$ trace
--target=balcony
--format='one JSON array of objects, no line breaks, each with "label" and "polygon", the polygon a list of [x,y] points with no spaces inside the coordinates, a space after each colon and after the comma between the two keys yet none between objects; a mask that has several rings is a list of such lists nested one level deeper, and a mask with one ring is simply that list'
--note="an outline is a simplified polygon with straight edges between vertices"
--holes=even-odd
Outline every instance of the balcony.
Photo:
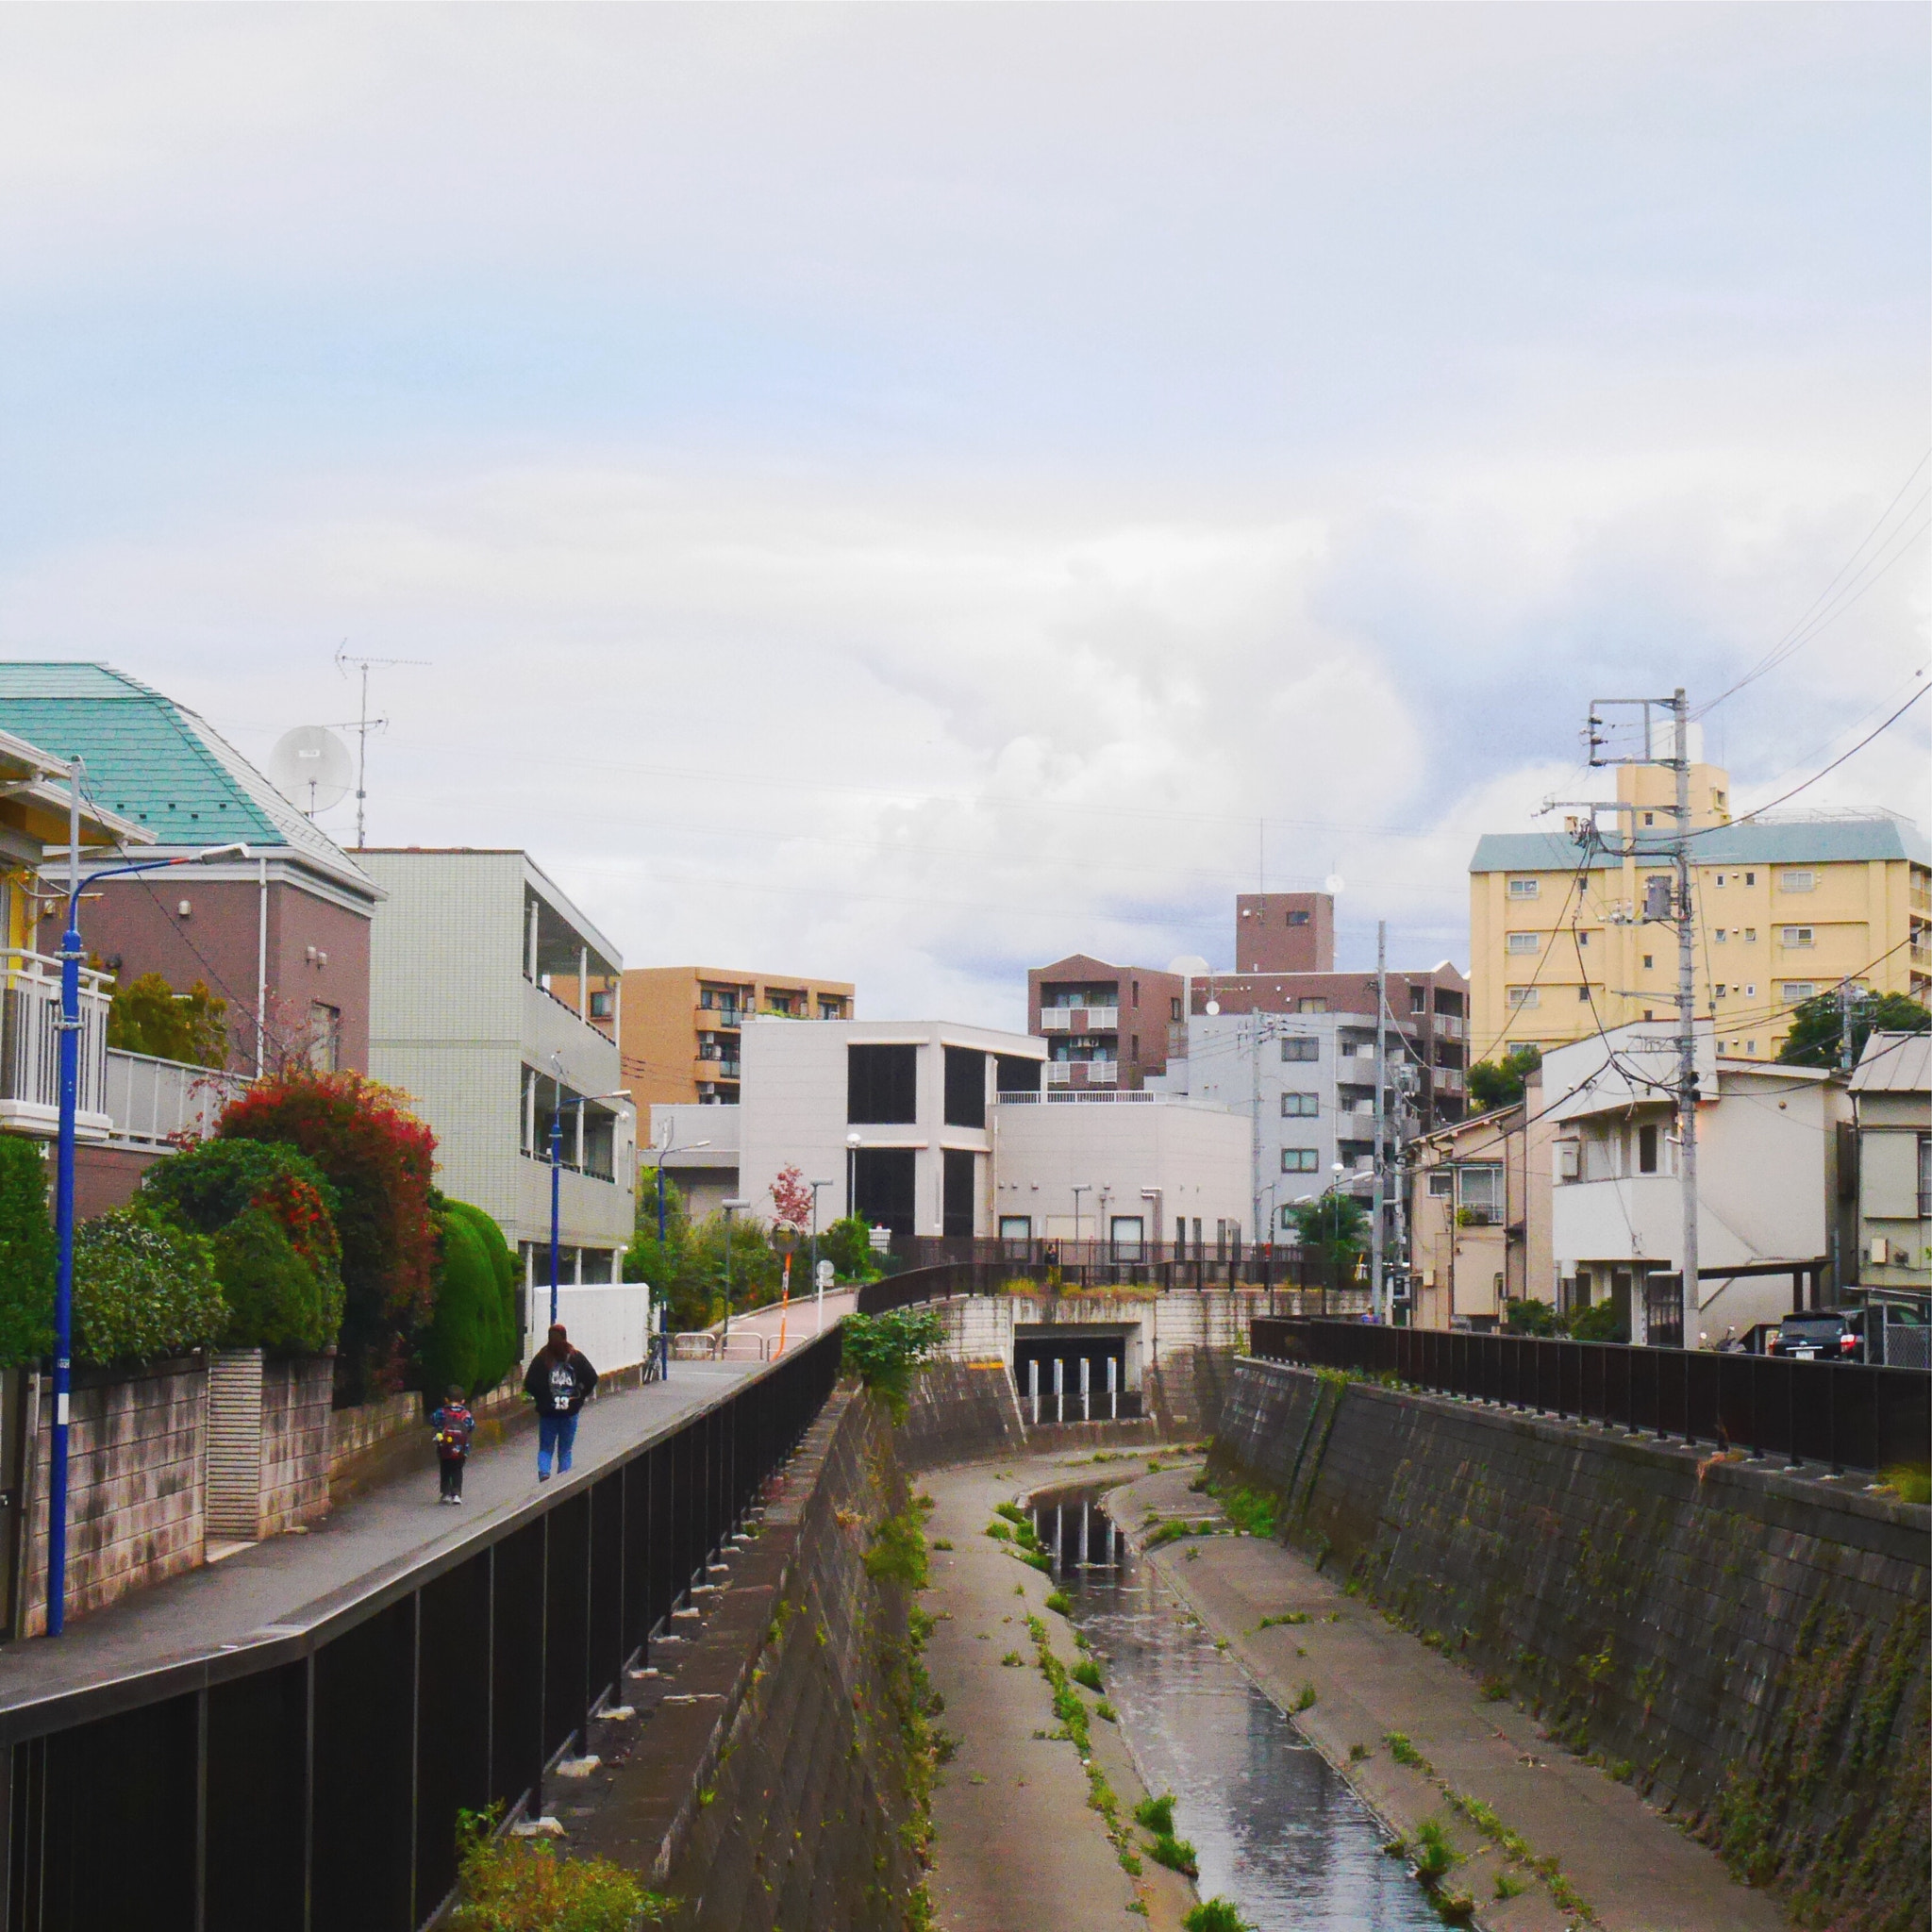
[{"label": "balcony", "polygon": [[[58,1130],[60,961],[37,954],[10,949],[5,952],[4,1022],[0,1022],[0,1126],[37,1137],[53,1138]],[[83,970],[80,975],[76,1131],[81,1140],[105,1141],[111,1125],[106,1082],[107,1022],[109,1002],[106,975]]]},{"label": "balcony", "polygon": [[112,1120],[111,1141],[134,1147],[165,1149],[210,1138],[225,1108],[251,1085],[245,1076],[220,1070],[110,1049],[106,1053],[105,1084],[107,1109]]},{"label": "balcony", "polygon": [[1041,1015],[1041,1033],[1069,1032],[1074,1034],[1112,1033],[1119,1031],[1119,1009],[1117,1006],[1095,1008],[1042,1008]]},{"label": "balcony", "polygon": [[748,1007],[721,1005],[709,1006],[701,1004],[694,1008],[696,1024],[700,1029],[737,1029],[752,1009]]},{"label": "balcony", "polygon": [[1457,1016],[1438,1014],[1433,1016],[1433,1030],[1437,1039],[1456,1041],[1466,1040],[1469,1036],[1469,1024],[1466,1019]]},{"label": "balcony", "polygon": [[700,1083],[714,1083],[721,1080],[738,1081],[741,1077],[741,1060],[735,1054],[730,1057],[700,1055],[693,1063],[691,1078]]},{"label": "balcony", "polygon": [[1042,1008],[1040,1014],[1040,1029],[1042,1034],[1070,1031],[1072,1019],[1072,1008]]}]

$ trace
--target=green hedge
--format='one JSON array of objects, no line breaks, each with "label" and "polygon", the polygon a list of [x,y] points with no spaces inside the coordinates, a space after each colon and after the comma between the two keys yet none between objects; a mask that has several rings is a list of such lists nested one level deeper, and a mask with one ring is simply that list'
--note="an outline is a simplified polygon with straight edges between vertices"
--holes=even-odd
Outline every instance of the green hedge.
[{"label": "green hedge", "polygon": [[343,1292],[339,1274],[323,1276],[297,1252],[280,1223],[265,1208],[250,1207],[211,1238],[213,1266],[229,1314],[222,1340],[228,1348],[259,1348],[291,1355],[319,1355],[333,1343],[341,1320]]},{"label": "green hedge", "polygon": [[47,1173],[39,1143],[17,1135],[0,1135],[0,1366],[35,1362],[51,1351],[53,1304],[58,1257],[47,1202]]},{"label": "green hedge", "polygon": [[138,1209],[128,1208],[83,1224],[75,1234],[74,1357],[99,1366],[162,1358],[217,1341],[227,1325],[228,1310],[216,1277],[208,1239]]},{"label": "green hedge", "polygon": [[474,1395],[498,1385],[521,1358],[521,1339],[517,1332],[514,1304],[514,1265],[501,1230],[486,1212],[468,1204],[445,1201],[439,1216],[441,1260],[434,1312],[418,1346],[424,1389],[438,1398],[452,1384]]}]

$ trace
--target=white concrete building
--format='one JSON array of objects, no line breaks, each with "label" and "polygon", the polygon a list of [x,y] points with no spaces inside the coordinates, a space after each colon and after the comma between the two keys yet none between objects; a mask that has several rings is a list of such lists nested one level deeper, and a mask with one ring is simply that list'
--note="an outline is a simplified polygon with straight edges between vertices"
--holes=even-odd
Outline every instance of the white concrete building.
[{"label": "white concrete building", "polygon": [[1036,1038],[976,1027],[927,1022],[818,1021],[808,1024],[759,1016],[742,1026],[739,1189],[754,1213],[770,1218],[772,1184],[785,1168],[796,1165],[808,1180],[830,1183],[820,1196],[824,1223],[854,1211],[891,1228],[897,1242],[915,1236],[983,1237],[993,1232],[991,1107],[1001,1087],[1039,1092],[1046,1046]]},{"label": "white concrete building", "polygon": [[1932,1291],[1932,1035],[1873,1031],[1849,1083],[1857,1125],[1858,1280],[1866,1289],[1924,1295]]},{"label": "white concrete building", "polygon": [[993,1110],[996,1232],[1005,1240],[1107,1240],[1120,1260],[1138,1260],[1152,1243],[1183,1241],[1195,1250],[1220,1251],[1241,1232],[1249,1211],[1250,1121],[1246,1116],[1165,1093],[1051,1091],[1045,1094],[1004,1093]]},{"label": "white concrete building", "polygon": [[[1709,1022],[1697,1026],[1700,1282],[1683,1323],[1688,1345],[1716,1346],[1732,1329],[1740,1337],[1756,1323],[1774,1321],[1796,1304],[1795,1275],[1807,1281],[1813,1297],[1833,1253],[1839,1124],[1850,1117],[1843,1085],[1823,1071],[1719,1058]],[[1555,1126],[1551,1217],[1555,1300],[1567,1309],[1610,1299],[1628,1316],[1632,1340],[1646,1339],[1646,1285],[1652,1276],[1681,1274],[1683,1224],[1674,1107],[1676,1058],[1670,1024],[1636,1023],[1549,1052],[1541,1070],[1543,1107]]]},{"label": "white concrete building", "polygon": [[[593,1023],[599,991],[615,999],[623,967],[616,950],[523,851],[393,849],[358,852],[358,859],[388,894],[372,928],[371,1061],[373,1076],[403,1089],[438,1135],[439,1184],[447,1193],[483,1208],[499,1222],[525,1269],[526,1353],[540,1341],[548,1318],[552,1121],[561,1124],[560,1210],[562,1319],[601,1371],[641,1357],[643,1291],[621,1291],[622,1253],[632,1238],[635,1165],[634,1109],[614,1095],[624,1085],[613,1033]],[[589,1010],[576,1010],[549,990],[553,979],[571,983]]]}]

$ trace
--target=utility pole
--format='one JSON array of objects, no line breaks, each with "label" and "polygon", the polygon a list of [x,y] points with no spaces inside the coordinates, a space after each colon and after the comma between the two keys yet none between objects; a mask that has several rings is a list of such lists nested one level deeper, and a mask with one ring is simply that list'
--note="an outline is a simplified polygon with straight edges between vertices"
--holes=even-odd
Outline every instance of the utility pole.
[{"label": "utility pole", "polygon": [[1389,1321],[1385,1286],[1384,1224],[1385,1201],[1385,1129],[1387,1087],[1386,922],[1378,921],[1377,937],[1375,1068],[1375,1097],[1374,1120],[1374,1170],[1372,1202],[1371,1257],[1372,1309],[1375,1323]]},{"label": "utility pole", "polygon": [[1252,1039],[1251,1068],[1251,1203],[1253,1239],[1257,1241],[1261,1239],[1260,1121],[1260,1091],[1259,1071],[1263,1032],[1262,1019],[1258,1007],[1251,1007]]},{"label": "utility pole", "polygon": [[[1690,1346],[1697,1311],[1699,1260],[1694,913],[1692,897],[1690,715],[1686,691],[1678,687],[1671,698],[1592,701],[1589,721],[1588,742],[1590,765],[1648,764],[1670,767],[1674,776],[1674,804],[1666,809],[1674,824],[1660,851],[1655,844],[1644,850],[1633,810],[1629,841],[1623,856],[1671,857],[1675,870],[1670,906],[1653,907],[1646,898],[1644,919],[1675,917],[1678,946],[1675,1109],[1677,1119],[1682,1242],[1680,1302],[1683,1346]],[[1633,1340],[1649,1341],[1647,1307],[1639,1301],[1633,1307]],[[1632,724],[1607,726],[1602,713],[1613,706],[1638,713]],[[1612,736],[1617,730],[1637,732],[1636,742],[1618,747]]]}]

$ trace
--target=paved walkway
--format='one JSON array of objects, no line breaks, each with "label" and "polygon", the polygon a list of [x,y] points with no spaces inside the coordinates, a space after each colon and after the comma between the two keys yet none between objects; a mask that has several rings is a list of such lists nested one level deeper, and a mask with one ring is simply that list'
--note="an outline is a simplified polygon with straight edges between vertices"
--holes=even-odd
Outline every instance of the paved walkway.
[{"label": "paved walkway", "polygon": [[[530,1501],[537,1491],[535,1432],[522,1429],[497,1444],[480,1446],[466,1474],[464,1507],[455,1510],[440,1506],[434,1463],[352,1500],[306,1532],[271,1539],[144,1591],[71,1624],[63,1638],[0,1645],[0,1707],[239,1644],[268,1624],[305,1624],[324,1598],[458,1542]],[[760,1366],[755,1360],[720,1364],[674,1362],[670,1380],[600,1397],[583,1410],[575,1449],[575,1474],[597,1470],[678,1417],[730,1391]]]},{"label": "paved walkway", "polygon": [[[1313,1697],[1293,1722],[1378,1812],[1407,1837],[1428,1816],[1441,1821],[1459,1857],[1447,1887],[1474,1897],[1490,1932],[1566,1932],[1583,1920],[1575,1901],[1589,1907],[1602,1932],[1784,1932],[1790,1923],[1773,1898],[1735,1882],[1715,1854],[1690,1839],[1631,1790],[1552,1742],[1530,1714],[1507,1701],[1486,1701],[1474,1673],[1432,1652],[1287,1549],[1266,1540],[1217,1536],[1167,1544],[1147,1557],[1157,1572],[1284,1710]],[[1137,1542],[1149,1507],[1168,1518],[1217,1519],[1213,1499],[1188,1491],[1186,1470],[1140,1476],[1112,1504],[1115,1519]],[[1450,1800],[1452,1790],[1476,1801],[1557,1871],[1565,1891],[1509,1859]],[[1397,1763],[1387,1741],[1398,1733],[1422,1762]],[[1500,1900],[1496,1876],[1506,1868],[1518,1895]]]}]

